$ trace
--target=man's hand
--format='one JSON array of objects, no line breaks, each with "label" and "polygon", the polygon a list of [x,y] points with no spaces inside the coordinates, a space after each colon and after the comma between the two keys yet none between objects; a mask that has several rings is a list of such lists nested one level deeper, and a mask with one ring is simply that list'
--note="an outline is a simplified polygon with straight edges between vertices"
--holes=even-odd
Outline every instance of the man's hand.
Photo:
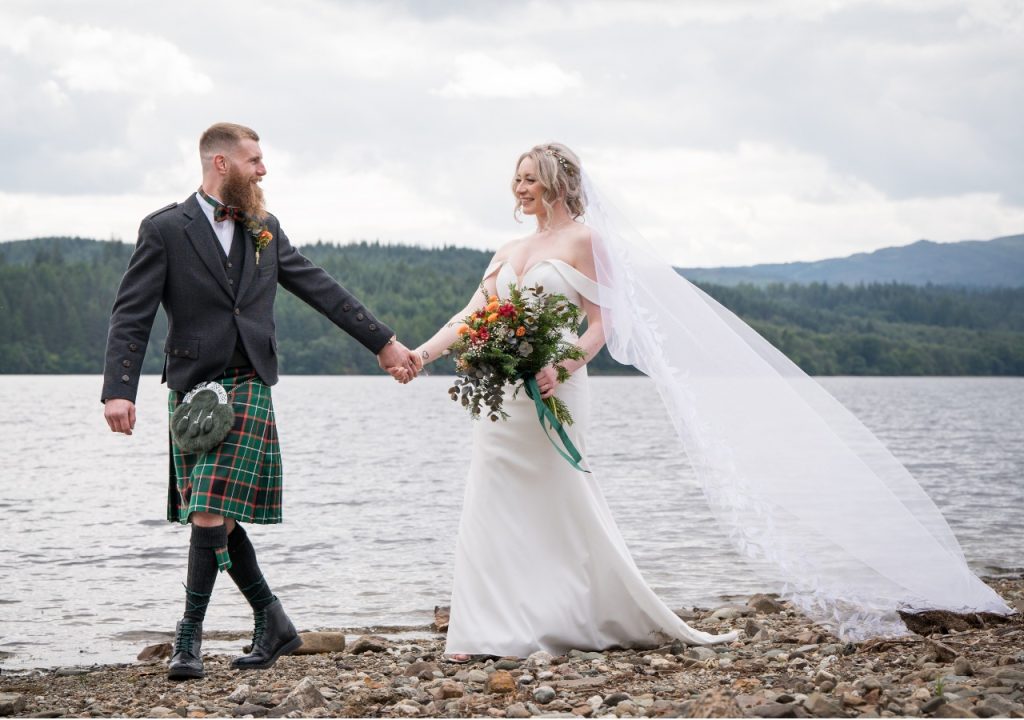
[{"label": "man's hand", "polygon": [[131,401],[124,399],[115,399],[106,400],[104,407],[104,416],[106,421],[112,432],[119,432],[127,435],[131,435],[136,422],[136,417],[135,404]]},{"label": "man's hand", "polygon": [[385,346],[377,355],[379,366],[390,374],[399,382],[404,384],[414,379],[422,368],[422,361],[419,356],[405,347],[402,343],[395,341]]}]

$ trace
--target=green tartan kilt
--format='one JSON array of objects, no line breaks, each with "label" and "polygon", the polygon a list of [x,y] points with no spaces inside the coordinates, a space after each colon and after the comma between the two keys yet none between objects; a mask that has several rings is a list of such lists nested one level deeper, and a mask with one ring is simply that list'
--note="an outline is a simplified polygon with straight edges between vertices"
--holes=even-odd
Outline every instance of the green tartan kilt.
[{"label": "green tartan kilt", "polygon": [[[283,479],[280,449],[270,390],[251,369],[240,370],[229,369],[219,381],[228,393],[238,387],[231,397],[235,416],[233,427],[222,443],[210,451],[198,454],[182,452],[171,442],[171,455],[167,518],[171,522],[187,523],[192,512],[208,512],[244,522],[269,524],[282,522]],[[185,394],[171,390],[169,394],[169,414],[173,413]]]}]

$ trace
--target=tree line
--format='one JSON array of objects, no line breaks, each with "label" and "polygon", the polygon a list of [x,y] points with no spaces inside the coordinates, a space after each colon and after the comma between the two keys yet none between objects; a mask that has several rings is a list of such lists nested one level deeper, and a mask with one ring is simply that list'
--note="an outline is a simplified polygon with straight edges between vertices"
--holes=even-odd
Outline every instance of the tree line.
[{"label": "tree line", "polygon": [[[706,292],[741,317],[811,375],[1024,375],[1024,288],[989,290],[895,284],[831,285],[822,283],[724,286],[699,283]],[[0,245],[0,373],[101,373],[108,319],[116,290],[133,248],[125,243],[74,238],[48,238]],[[477,287],[490,253],[455,247],[432,249],[361,242],[344,245],[318,243],[299,250],[338,279],[411,347],[425,340],[465,304]],[[281,372],[295,374],[358,374],[379,372],[374,358],[327,320],[281,288],[276,315]],[[162,368],[166,320],[160,311],[150,339],[143,371],[157,374]],[[631,372],[603,353],[590,365],[594,373]],[[439,371],[452,371],[443,361]]]}]

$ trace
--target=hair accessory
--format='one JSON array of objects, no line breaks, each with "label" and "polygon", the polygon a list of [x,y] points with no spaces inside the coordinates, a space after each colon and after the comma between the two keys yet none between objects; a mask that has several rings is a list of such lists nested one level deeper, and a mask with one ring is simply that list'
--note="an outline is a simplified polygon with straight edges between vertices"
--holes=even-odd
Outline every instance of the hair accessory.
[{"label": "hair accessory", "polygon": [[554,157],[561,165],[567,174],[571,176],[577,173],[575,169],[567,159],[555,151],[549,148],[544,151],[546,155]]}]

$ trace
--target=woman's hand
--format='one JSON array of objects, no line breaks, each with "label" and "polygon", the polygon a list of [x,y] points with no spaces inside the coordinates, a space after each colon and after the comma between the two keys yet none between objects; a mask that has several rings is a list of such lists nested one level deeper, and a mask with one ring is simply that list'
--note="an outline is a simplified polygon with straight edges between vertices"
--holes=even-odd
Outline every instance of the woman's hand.
[{"label": "woman's hand", "polygon": [[549,366],[544,368],[535,375],[539,390],[541,391],[541,399],[546,399],[550,397],[554,394],[558,384],[559,384],[557,371],[554,366]]}]

